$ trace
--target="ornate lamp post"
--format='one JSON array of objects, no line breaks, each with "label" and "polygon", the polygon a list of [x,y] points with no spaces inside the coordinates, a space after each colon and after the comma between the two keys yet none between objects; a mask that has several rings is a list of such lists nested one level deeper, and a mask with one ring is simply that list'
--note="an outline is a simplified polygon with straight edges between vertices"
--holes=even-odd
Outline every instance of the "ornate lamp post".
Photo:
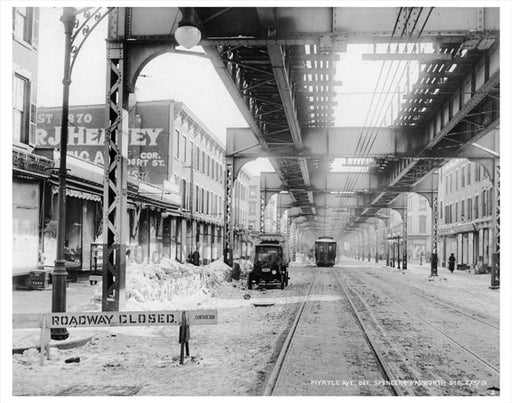
[{"label": "ornate lamp post", "polygon": [[[71,82],[71,74],[75,61],[80,49],[92,30],[97,26],[110,10],[103,10],[99,7],[90,13],[89,8],[77,10],[73,7],[64,7],[63,14],[60,19],[64,25],[65,41],[64,73],[63,84],[62,117],[60,140],[60,160],[59,171],[58,208],[57,247],[55,266],[52,275],[52,312],[66,312],[66,287],[67,273],[65,265],[64,246],[66,234],[66,179],[67,169],[66,165],[68,133],[69,90]],[[63,328],[51,329],[51,338],[55,340],[63,340],[69,337],[67,329]],[[85,19],[81,26],[76,17],[82,12]],[[90,22],[94,24],[89,28]]]}]

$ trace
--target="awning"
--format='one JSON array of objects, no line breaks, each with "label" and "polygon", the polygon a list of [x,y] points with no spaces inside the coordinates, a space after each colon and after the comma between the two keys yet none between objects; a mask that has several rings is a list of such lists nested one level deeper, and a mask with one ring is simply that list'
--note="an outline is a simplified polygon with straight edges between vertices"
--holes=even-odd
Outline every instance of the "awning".
[{"label": "awning", "polygon": [[451,225],[444,227],[439,227],[438,231],[438,235],[451,235],[459,233],[473,232],[478,231],[473,223],[465,223],[463,224],[457,224]]},{"label": "awning", "polygon": [[[74,189],[66,188],[66,196],[78,198],[85,200],[90,200],[101,203],[102,202],[102,198],[98,195],[83,191]],[[58,187],[53,187],[53,189],[52,193],[54,194],[58,193]]]}]

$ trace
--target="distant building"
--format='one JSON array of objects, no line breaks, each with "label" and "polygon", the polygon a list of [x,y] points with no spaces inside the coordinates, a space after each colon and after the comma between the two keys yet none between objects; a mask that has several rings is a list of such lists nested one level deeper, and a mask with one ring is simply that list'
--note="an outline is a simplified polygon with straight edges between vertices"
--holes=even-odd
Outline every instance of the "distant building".
[{"label": "distant building", "polygon": [[[262,232],[260,226],[260,211],[261,207],[260,190],[260,176],[252,176],[249,185],[248,208],[248,229],[253,233],[258,233]],[[273,195],[268,202],[264,214],[264,232],[276,232],[277,208],[277,200],[276,202],[277,195]],[[281,230],[283,230],[284,226],[281,226]]]},{"label": "distant building", "polygon": [[486,169],[480,164],[464,159],[453,160],[444,166],[440,170],[439,193],[439,237],[438,241],[439,257],[439,262],[445,266],[451,253],[455,255],[458,265],[464,265],[460,268],[478,268],[485,271],[492,263],[492,252],[494,248],[493,208],[494,198],[493,186]]},{"label": "distant building", "polygon": [[431,208],[426,198],[416,193],[409,193],[407,196],[408,220],[408,224],[407,228],[408,234],[408,240],[407,244],[408,252],[408,260],[419,262],[420,258],[424,262],[430,260],[431,250],[431,226],[432,222],[431,215]]},{"label": "distant building", "polygon": [[233,256],[235,260],[242,258],[248,258],[251,251],[251,240],[249,234],[249,188],[252,176],[244,169],[239,172],[238,177],[234,183],[233,192],[233,203],[232,207],[234,231],[234,245]]},{"label": "distant building", "polygon": [[[155,262],[162,257],[174,259],[182,262],[189,261],[193,252],[198,249],[201,265],[223,257],[225,178],[225,149],[220,141],[183,103],[172,100],[133,102],[128,121],[128,210],[130,258]],[[70,121],[68,144],[69,160],[81,165],[82,180],[71,183],[73,190],[68,192],[68,213],[67,228],[69,247],[76,251],[77,259],[81,270],[88,270],[90,265],[89,256],[92,244],[101,242],[101,232],[102,176],[105,110],[104,105],[87,105],[83,106],[71,106],[69,111]],[[250,176],[243,169],[234,184],[233,215],[235,230],[235,257],[245,255],[247,241],[248,187]],[[39,108],[35,142],[40,148],[53,151],[60,144],[60,107]],[[46,250],[53,254],[52,247],[56,242],[46,237],[45,242]],[[54,187],[50,193],[57,193]],[[56,217],[55,211],[49,216]]]}]

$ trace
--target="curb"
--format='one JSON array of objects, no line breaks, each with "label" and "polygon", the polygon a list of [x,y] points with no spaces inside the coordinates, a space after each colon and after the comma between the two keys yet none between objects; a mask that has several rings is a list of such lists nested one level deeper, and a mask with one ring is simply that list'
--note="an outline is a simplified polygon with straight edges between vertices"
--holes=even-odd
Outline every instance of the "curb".
[{"label": "curb", "polygon": [[[50,343],[49,347],[57,348],[61,350],[66,350],[74,348],[80,347],[88,343],[95,336],[93,335],[85,337],[79,338],[60,343]],[[28,347],[24,347],[12,348],[12,354],[23,354],[24,351],[30,349],[36,349],[40,351],[41,346],[32,346]]]}]

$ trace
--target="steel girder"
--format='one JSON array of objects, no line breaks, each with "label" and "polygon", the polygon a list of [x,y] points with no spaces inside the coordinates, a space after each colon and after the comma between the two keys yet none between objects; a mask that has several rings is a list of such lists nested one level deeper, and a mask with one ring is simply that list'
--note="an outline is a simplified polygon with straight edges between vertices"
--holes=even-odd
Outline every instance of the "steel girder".
[{"label": "steel girder", "polygon": [[[308,215],[313,214],[312,197],[307,184],[313,166],[329,163],[331,155],[324,161],[299,155],[299,159],[289,158],[297,149],[297,124],[304,138],[306,129],[326,128],[332,126],[333,89],[338,83],[334,80],[336,52],[344,50],[347,43],[369,43],[402,41],[392,35],[392,27],[399,14],[398,8],[275,8],[268,10],[246,7],[222,8],[208,7],[192,9],[203,34],[202,45],[263,148],[275,155],[271,160],[283,183],[293,190],[291,194],[303,207],[303,212]],[[468,144],[499,125],[499,114],[495,113],[499,91],[499,55],[498,51],[499,8],[435,8],[418,41],[436,41],[436,52],[450,53],[459,60],[459,65],[451,72],[454,62],[445,56],[424,67],[396,125],[426,131],[420,137],[428,139],[426,147],[405,164],[392,158],[386,158],[387,164],[384,171],[389,175],[391,187],[375,198],[373,205],[390,202],[399,193],[394,189],[405,189],[423,174],[441,165],[445,160],[436,156],[451,158],[454,154],[446,152],[451,142],[458,146],[451,150],[467,150]],[[127,90],[131,91],[136,77],[146,62],[156,55],[171,50],[175,43],[172,34],[182,15],[177,8],[127,8],[109,21],[110,41],[119,40],[126,52],[126,65],[123,78]],[[415,28],[402,19],[397,22],[406,34]],[[433,159],[439,163],[424,162],[418,163],[419,159]],[[459,102],[449,97],[456,90]],[[419,15],[419,9],[410,7],[410,12]],[[469,116],[479,112],[481,118]],[[396,172],[396,167],[402,167],[403,172]]]}]

